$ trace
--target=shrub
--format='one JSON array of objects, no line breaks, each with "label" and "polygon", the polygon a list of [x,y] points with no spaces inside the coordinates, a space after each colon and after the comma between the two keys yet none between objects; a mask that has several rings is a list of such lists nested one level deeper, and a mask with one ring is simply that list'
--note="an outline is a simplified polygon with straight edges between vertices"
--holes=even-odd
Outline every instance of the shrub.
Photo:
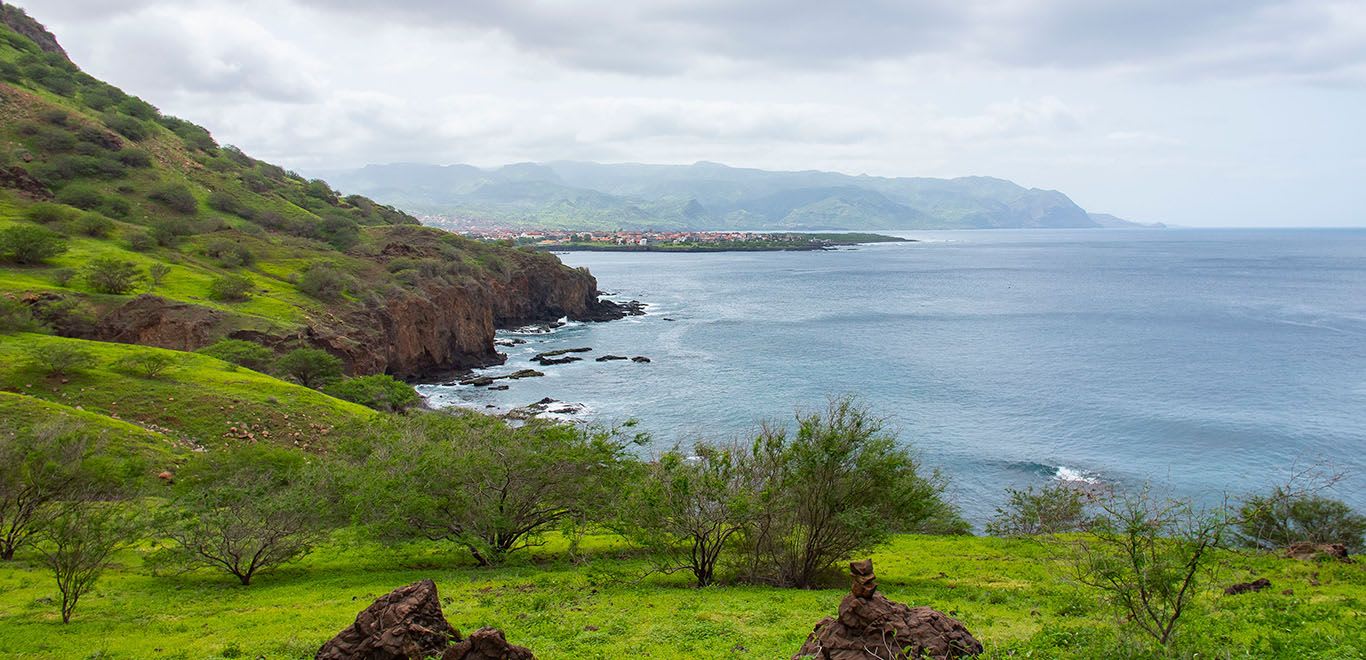
[{"label": "shrub", "polygon": [[156,108],[149,103],[137,97],[128,96],[122,99],[118,104],[119,111],[129,116],[144,120],[155,119],[158,115]]},{"label": "shrub", "polygon": [[146,125],[137,119],[123,115],[113,114],[106,114],[103,119],[104,124],[119,134],[133,141],[142,141],[148,137],[149,131]]},{"label": "shrub", "polygon": [[211,192],[207,200],[207,204],[212,208],[216,210],[234,215],[240,215],[245,212],[245,207],[236,197],[226,192],[219,190]]},{"label": "shrub", "polygon": [[319,227],[319,234],[323,240],[338,250],[344,251],[355,245],[359,240],[360,234],[358,225],[352,220],[344,216],[331,215],[323,219]]},{"label": "shrub", "polygon": [[95,365],[95,357],[90,351],[65,343],[45,344],[33,347],[28,352],[28,362],[31,367],[38,369],[49,376],[67,376]]},{"label": "shrub", "polygon": [[100,208],[100,212],[107,216],[115,218],[126,218],[132,210],[131,204],[125,199],[121,197],[111,196],[106,198]]},{"label": "shrub", "polygon": [[945,482],[936,474],[925,476],[909,451],[885,430],[884,423],[847,398],[833,401],[825,412],[798,416],[796,434],[789,437],[787,430],[766,428],[752,447],[756,479],[762,485],[756,500],[756,523],[743,537],[747,565],[742,567],[748,579],[799,587],[811,587],[821,573],[838,561],[869,550],[897,531],[966,532],[966,524],[942,497]]},{"label": "shrub", "polygon": [[112,257],[101,257],[89,261],[83,271],[84,280],[91,289],[99,293],[121,295],[129,293],[144,279],[141,269],[135,264],[131,262]]},{"label": "shrub", "polygon": [[1366,533],[1366,518],[1341,501],[1312,494],[1294,493],[1279,485],[1268,494],[1251,496],[1244,501],[1240,508],[1239,530],[1244,540],[1254,545],[1271,548],[1284,547],[1297,542],[1328,543],[1345,544],[1352,553],[1363,551],[1363,537]]},{"label": "shrub", "polygon": [[18,549],[30,540],[46,521],[51,512],[50,504],[70,495],[81,476],[81,462],[89,451],[87,439],[64,421],[54,420],[29,428],[16,428],[0,435],[0,560],[10,561]]},{"label": "shrub", "polygon": [[86,212],[76,217],[70,224],[70,229],[77,233],[92,237],[101,238],[107,237],[114,227],[113,221],[98,213]]},{"label": "shrub", "polygon": [[224,266],[234,268],[248,266],[254,263],[254,255],[247,247],[236,241],[225,238],[216,238],[209,241],[205,246],[205,254],[215,259]]},{"label": "shrub", "polygon": [[32,310],[28,305],[4,296],[0,296],[0,334],[23,332],[38,332],[44,330],[43,326],[34,316]]},{"label": "shrub", "polygon": [[162,262],[158,262],[151,265],[148,269],[149,283],[153,289],[159,287],[171,270],[170,266]]},{"label": "shrub", "polygon": [[187,187],[182,184],[171,184],[158,188],[148,195],[150,199],[160,202],[172,210],[187,215],[196,213],[198,209],[198,201]]},{"label": "shrub", "polygon": [[345,294],[349,278],[330,264],[314,263],[304,271],[297,285],[300,291],[314,298],[325,301],[333,301],[340,300]]},{"label": "shrub", "polygon": [[18,264],[38,264],[67,251],[67,242],[59,235],[45,228],[28,225],[17,225],[0,230],[0,259]]},{"label": "shrub", "polygon": [[179,362],[172,354],[158,351],[146,351],[127,355],[117,360],[113,365],[117,370],[136,375],[149,379],[157,379],[164,375]]},{"label": "shrub", "polygon": [[158,243],[157,239],[151,232],[138,230],[133,232],[128,235],[129,248],[134,251],[139,252],[145,252],[155,247]]},{"label": "shrub", "polygon": [[63,297],[58,299],[45,298],[35,303],[33,307],[34,317],[61,336],[74,337],[94,337],[96,322],[95,312],[86,304],[74,297]]},{"label": "shrub", "polygon": [[46,202],[40,202],[31,205],[25,212],[25,217],[29,220],[42,224],[52,224],[66,221],[75,216],[79,212],[68,206]]},{"label": "shrub", "polygon": [[101,150],[117,150],[123,145],[123,141],[116,135],[107,132],[94,125],[85,125],[77,130],[76,135],[79,141]]},{"label": "shrub", "polygon": [[4,61],[0,61],[0,81],[15,83],[19,82],[22,78],[23,74],[19,67],[12,62]]},{"label": "shrub", "polygon": [[348,486],[362,518],[385,540],[420,538],[449,541],[468,550],[480,565],[496,565],[512,552],[537,544],[544,531],[587,517],[606,502],[606,489],[618,481],[622,463],[628,459],[624,443],[615,435],[535,419],[516,429],[498,419],[473,414],[453,415],[441,413],[386,420],[349,440],[340,450],[366,478]]},{"label": "shrub", "polygon": [[385,374],[376,374],[340,380],[324,387],[322,391],[331,396],[385,412],[399,412],[411,408],[419,403],[420,397],[412,386]]},{"label": "shrub", "polygon": [[56,196],[57,201],[70,206],[88,210],[96,208],[105,200],[103,194],[96,188],[87,184],[74,183],[63,188]]},{"label": "shrub", "polygon": [[50,153],[68,153],[75,149],[77,142],[76,137],[64,129],[47,126],[40,126],[31,136],[31,143],[39,151]]},{"label": "shrub", "polygon": [[176,245],[182,237],[190,234],[192,230],[189,224],[182,219],[168,218],[159,218],[153,222],[149,235],[156,244],[166,247],[170,247]]},{"label": "shrub", "polygon": [[689,457],[674,449],[647,466],[623,499],[615,526],[628,540],[650,551],[657,570],[668,572],[683,570],[691,572],[699,588],[715,582],[717,565],[738,536],[752,524],[755,494],[745,453],[741,448],[698,445]]},{"label": "shrub", "polygon": [[1061,533],[1081,530],[1086,524],[1086,503],[1082,491],[1067,483],[1054,483],[1044,486],[1037,493],[1032,485],[1024,491],[1007,487],[1008,503],[1003,507],[997,508],[996,515],[986,526],[985,530],[989,535],[1006,537]]},{"label": "shrub", "polygon": [[168,563],[186,568],[209,568],[229,573],[245,586],[257,575],[301,558],[326,536],[328,521],[322,512],[331,509],[320,474],[300,452],[266,445],[245,445],[198,455],[180,473],[172,498],[173,510],[162,527],[174,546],[155,558],[158,563]]},{"label": "shrub", "polygon": [[115,156],[120,162],[129,167],[136,168],[146,168],[152,166],[152,160],[150,155],[144,150],[131,148],[123,148]]},{"label": "shrub", "polygon": [[300,348],[286,354],[277,362],[277,369],[284,375],[306,387],[318,389],[341,377],[342,373],[342,360],[320,349]]},{"label": "shrub", "polygon": [[196,352],[254,370],[263,372],[267,370],[275,355],[273,351],[266,347],[251,341],[232,339],[223,339],[200,349]]},{"label": "shrub", "polygon": [[209,284],[209,297],[213,299],[228,302],[240,302],[251,299],[253,284],[250,278],[243,275],[225,275],[221,277],[215,277]]}]

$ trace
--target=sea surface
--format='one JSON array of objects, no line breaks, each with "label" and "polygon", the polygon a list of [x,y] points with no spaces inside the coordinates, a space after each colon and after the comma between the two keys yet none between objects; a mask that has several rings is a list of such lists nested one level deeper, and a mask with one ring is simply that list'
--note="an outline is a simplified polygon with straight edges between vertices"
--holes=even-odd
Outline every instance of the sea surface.
[{"label": "sea surface", "polygon": [[[1090,479],[1133,488],[1149,482],[1160,490],[1211,502],[1283,481],[1294,471],[1323,461],[1350,475],[1331,494],[1366,509],[1366,230],[1022,230],[899,233],[918,242],[861,246],[833,251],[699,254],[567,253],[564,262],[589,268],[612,299],[648,302],[648,315],[607,323],[569,324],[548,334],[501,332],[528,342],[505,349],[508,364],[481,372],[496,375],[529,366],[534,352],[591,346],[580,363],[539,367],[546,377],[509,381],[505,392],[467,386],[421,385],[432,405],[506,410],[548,397],[584,406],[573,418],[608,424],[636,418],[658,449],[705,440],[745,438],[763,421],[790,423],[796,411],[820,409],[833,396],[853,394],[889,422],[926,465],[948,475],[951,497],[979,527],[1004,499],[1004,488],[1062,479]],[[604,354],[650,357],[651,363],[595,362]]]}]

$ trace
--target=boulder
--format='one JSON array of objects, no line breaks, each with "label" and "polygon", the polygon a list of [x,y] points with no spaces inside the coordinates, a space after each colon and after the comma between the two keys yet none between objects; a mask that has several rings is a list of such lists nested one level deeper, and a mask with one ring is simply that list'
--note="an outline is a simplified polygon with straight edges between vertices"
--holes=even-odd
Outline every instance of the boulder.
[{"label": "boulder", "polygon": [[926,657],[940,660],[978,655],[984,648],[959,621],[928,607],[912,607],[892,601],[878,593],[871,560],[851,563],[852,585],[851,592],[840,604],[838,617],[828,617],[820,621],[797,653],[793,660],[808,658],[823,660],[863,660],[867,658],[886,658],[909,659]]},{"label": "boulder", "polygon": [[559,357],[547,357],[540,356],[533,358],[533,361],[543,366],[557,365],[570,363],[582,360],[582,358],[573,356]]},{"label": "boulder", "polygon": [[1251,582],[1233,584],[1225,588],[1224,592],[1228,595],[1236,595],[1249,592],[1259,591],[1271,587],[1271,582],[1265,578],[1260,578]]},{"label": "boulder", "polygon": [[505,376],[509,379],[518,379],[534,377],[540,377],[544,376],[544,373],[533,369],[522,369]]},{"label": "boulder", "polygon": [[532,359],[536,359],[554,357],[560,356],[572,353],[592,352],[592,347],[579,347],[577,348],[570,348],[553,350],[539,353],[535,355]]},{"label": "boulder", "polygon": [[631,361],[637,363],[650,363],[651,359],[647,357],[643,356],[636,356],[631,358]]},{"label": "boulder", "polygon": [[377,600],[358,615],[355,622],[321,647],[314,660],[406,660],[439,657],[443,660],[534,660],[534,655],[526,648],[509,644],[501,630],[486,627],[478,629],[465,639],[445,620],[435,585],[431,580],[424,580],[394,590]]},{"label": "boulder", "polygon": [[1348,551],[1344,544],[1336,543],[1322,543],[1300,542],[1291,544],[1285,551],[1285,556],[1303,561],[1315,560],[1321,557],[1349,562]]},{"label": "boulder", "polygon": [[616,361],[623,360],[629,360],[630,358],[626,356],[611,355],[609,354],[596,358],[596,362]]},{"label": "boulder", "polygon": [[354,623],[322,646],[315,656],[315,660],[403,660],[443,655],[452,639],[459,639],[459,634],[444,618],[435,584],[429,579],[398,588],[380,598],[358,614]]}]

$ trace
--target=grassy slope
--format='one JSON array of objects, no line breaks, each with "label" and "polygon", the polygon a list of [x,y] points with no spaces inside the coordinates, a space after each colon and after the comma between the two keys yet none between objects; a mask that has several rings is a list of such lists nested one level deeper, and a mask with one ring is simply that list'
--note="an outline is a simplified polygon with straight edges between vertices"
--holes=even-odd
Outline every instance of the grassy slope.
[{"label": "grassy slope", "polygon": [[[464,555],[447,547],[426,544],[390,549],[338,540],[305,561],[244,588],[218,574],[151,577],[135,553],[127,553],[66,627],[57,622],[50,577],[24,555],[14,565],[0,565],[0,648],[32,658],[105,657],[123,658],[310,657],[319,645],[351,622],[358,611],[395,586],[430,577],[438,583],[447,617],[461,631],[492,624],[544,658],[619,657],[790,657],[818,619],[833,614],[846,589],[842,586],[809,591],[751,587],[690,588],[684,575],[642,577],[645,565],[624,555],[608,537],[589,537],[585,545],[590,560],[580,566],[565,561],[560,542],[541,549],[527,563],[493,570],[474,568]],[[903,536],[873,555],[884,594],[912,605],[929,605],[958,617],[987,645],[987,657],[1120,657],[1125,646],[1107,609],[1063,580],[1065,564],[1035,542],[984,538]],[[1242,596],[1203,595],[1183,631],[1180,655],[1229,657],[1360,658],[1366,634],[1362,595],[1366,574],[1363,564],[1307,564],[1265,556],[1225,555],[1222,583],[1266,576],[1275,588]],[[1321,585],[1309,585],[1315,572]]]},{"label": "grassy slope", "polygon": [[[315,448],[326,443],[327,435],[334,427],[373,417],[376,413],[366,408],[206,356],[146,347],[27,334],[0,336],[0,390],[15,392],[109,417],[126,420],[199,445],[211,445],[226,439],[269,440]],[[59,344],[75,345],[95,354],[96,366],[63,379],[48,377],[28,364],[27,352],[34,348]],[[141,352],[159,352],[176,356],[179,365],[157,379],[150,379],[119,371],[112,366],[120,357]],[[9,419],[6,410],[0,407],[0,419]]]},{"label": "grassy slope", "polygon": [[184,454],[184,447],[171,437],[128,422],[35,397],[0,391],[0,419],[4,420],[5,426],[0,432],[0,439],[9,434],[25,434],[44,425],[71,423],[103,439],[109,451],[133,453],[154,459],[154,464],[164,468]]}]

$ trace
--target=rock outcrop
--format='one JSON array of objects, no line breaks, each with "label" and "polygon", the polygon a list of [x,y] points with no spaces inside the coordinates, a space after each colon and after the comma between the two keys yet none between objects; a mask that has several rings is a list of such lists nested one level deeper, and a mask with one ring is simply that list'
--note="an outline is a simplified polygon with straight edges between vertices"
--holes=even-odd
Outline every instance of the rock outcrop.
[{"label": "rock outcrop", "polygon": [[1224,593],[1227,595],[1235,595],[1263,590],[1271,587],[1271,582],[1265,578],[1260,578],[1250,582],[1233,584],[1225,588]]},{"label": "rock outcrop", "polygon": [[1291,544],[1285,551],[1285,557],[1306,561],[1315,560],[1321,557],[1342,561],[1351,562],[1346,545],[1339,543],[1324,543],[1300,542]]},{"label": "rock outcrop", "polygon": [[435,584],[429,579],[398,588],[380,598],[360,613],[353,624],[323,645],[315,656],[315,660],[406,660],[438,657],[444,660],[534,660],[534,656],[528,649],[508,643],[502,631],[494,628],[480,628],[464,639],[444,618]]},{"label": "rock outcrop", "polygon": [[70,63],[70,58],[57,41],[54,35],[41,24],[29,16],[21,9],[12,5],[0,3],[0,23],[4,24],[19,34],[32,40],[42,51],[57,54]]},{"label": "rock outcrop", "polygon": [[95,331],[97,340],[138,344],[185,351],[198,349],[213,341],[225,317],[224,313],[202,306],[172,301],[150,294],[143,294],[106,314],[98,321]]},{"label": "rock outcrop", "polygon": [[925,657],[940,660],[978,655],[984,648],[959,621],[928,607],[911,607],[889,600],[878,592],[871,560],[851,563],[852,585],[851,592],[840,604],[837,617],[827,617],[818,623],[793,660],[809,658],[821,660],[860,660],[875,658],[915,659]]}]

